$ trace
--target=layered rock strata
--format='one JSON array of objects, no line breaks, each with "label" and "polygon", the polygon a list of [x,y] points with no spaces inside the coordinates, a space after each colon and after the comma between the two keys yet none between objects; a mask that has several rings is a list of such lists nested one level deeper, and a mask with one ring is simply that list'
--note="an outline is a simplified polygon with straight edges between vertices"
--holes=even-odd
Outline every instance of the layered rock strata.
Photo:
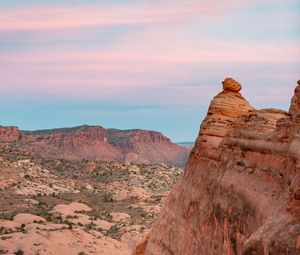
[{"label": "layered rock strata", "polygon": [[185,173],[183,178],[170,193],[150,234],[138,246],[135,254],[159,255],[219,255],[224,254],[228,255],[239,254],[248,255],[257,254],[288,254],[292,255],[300,254],[300,123],[297,117],[300,110],[300,85],[295,91],[289,114],[281,110],[273,109],[254,110],[244,98],[237,92],[225,90],[215,97],[212,101],[206,117],[201,126],[200,132],[185,169]]},{"label": "layered rock strata", "polygon": [[123,162],[130,163],[164,163],[182,167],[185,163],[187,159],[189,150],[175,144],[168,138],[158,132],[143,130],[128,130],[106,129],[100,126],[81,126],[79,127],[34,131],[21,131],[15,127],[0,127],[0,143],[12,143],[18,147],[39,155],[49,157],[55,157],[74,160],[82,159],[95,160],[102,160]]},{"label": "layered rock strata", "polygon": [[13,126],[9,127],[6,127],[0,126],[0,143],[12,142],[16,142],[22,140],[24,137],[24,133],[18,129],[19,128]]}]

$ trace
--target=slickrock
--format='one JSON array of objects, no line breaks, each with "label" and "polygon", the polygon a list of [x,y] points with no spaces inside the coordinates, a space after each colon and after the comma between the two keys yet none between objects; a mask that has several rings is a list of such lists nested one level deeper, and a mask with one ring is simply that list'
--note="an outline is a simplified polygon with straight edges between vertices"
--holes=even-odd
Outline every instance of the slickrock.
[{"label": "slickrock", "polygon": [[[0,254],[66,254],[70,255],[87,254],[108,255],[123,254],[131,254],[136,242],[149,230],[158,213],[165,195],[182,175],[184,170],[163,164],[150,165],[142,164],[137,165],[113,162],[78,160],[68,160],[56,158],[44,158],[26,151],[6,147],[0,149],[1,160],[0,165]],[[33,169],[35,174],[31,174]]]},{"label": "slickrock", "polygon": [[209,108],[207,116],[202,124],[198,139],[190,155],[183,178],[173,189],[169,194],[152,230],[137,246],[135,254],[185,255],[218,254],[234,255],[269,254],[273,255],[284,254],[295,255],[300,253],[299,241],[300,235],[300,126],[295,117],[300,111],[298,100],[299,88],[297,86],[290,111],[290,115],[283,111],[274,109],[254,110],[244,98],[237,92],[225,90],[214,98]]},{"label": "slickrock", "polygon": [[23,224],[27,224],[35,222],[45,222],[45,219],[41,217],[35,215],[24,213],[21,213],[17,214],[14,218],[14,222],[20,223]]}]

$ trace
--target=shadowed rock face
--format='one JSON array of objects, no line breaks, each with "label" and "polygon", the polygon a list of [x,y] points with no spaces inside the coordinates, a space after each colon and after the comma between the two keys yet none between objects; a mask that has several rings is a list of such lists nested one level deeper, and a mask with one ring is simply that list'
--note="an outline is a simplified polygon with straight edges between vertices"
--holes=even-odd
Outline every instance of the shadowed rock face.
[{"label": "shadowed rock face", "polygon": [[290,115],[283,111],[274,109],[254,110],[244,98],[237,92],[229,91],[223,91],[212,100],[206,119],[202,123],[198,139],[190,155],[183,178],[170,193],[150,234],[138,245],[136,254],[184,255],[207,254],[224,254],[228,255],[239,254],[248,255],[257,254],[300,254],[300,124],[299,119],[293,117],[300,111],[298,101],[298,87],[293,98]]},{"label": "shadowed rock face", "polygon": [[76,159],[105,160],[111,161],[141,163],[164,163],[177,166],[183,166],[187,160],[188,154],[188,149],[182,147],[172,143],[170,139],[158,132],[142,130],[126,130],[106,129],[100,126],[80,126],[80,127],[45,130],[31,132],[27,131],[22,132],[15,127],[0,127],[0,142],[8,143],[13,142],[19,147],[42,156],[63,158],[68,159]]},{"label": "shadowed rock face", "polygon": [[298,81],[298,85],[295,89],[294,95],[292,99],[291,105],[289,110],[289,114],[291,115],[293,119],[299,119],[300,117],[300,80]]}]

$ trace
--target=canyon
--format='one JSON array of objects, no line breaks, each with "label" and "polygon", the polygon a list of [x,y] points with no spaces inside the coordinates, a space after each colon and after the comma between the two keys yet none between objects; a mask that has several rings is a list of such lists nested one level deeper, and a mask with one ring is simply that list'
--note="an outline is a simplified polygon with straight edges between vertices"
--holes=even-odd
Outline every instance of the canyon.
[{"label": "canyon", "polygon": [[22,131],[15,127],[0,127],[0,145],[6,145],[24,149],[38,155],[45,157],[55,157],[73,160],[80,159],[113,161],[131,163],[163,163],[183,167],[188,157],[189,149],[183,147],[176,144],[159,132],[143,130],[128,130],[106,129],[100,126],[79,126],[79,127],[32,131]]},{"label": "canyon", "polygon": [[134,251],[134,255],[193,255],[197,254],[220,255],[284,254],[295,255],[300,253],[300,80],[294,92],[289,112],[276,109],[268,109],[256,110],[250,104],[240,93],[241,85],[233,79],[229,78],[223,82],[223,91],[213,98],[208,110],[207,116],[201,125],[199,135],[188,159],[183,177],[170,192],[150,233],[144,236]]}]

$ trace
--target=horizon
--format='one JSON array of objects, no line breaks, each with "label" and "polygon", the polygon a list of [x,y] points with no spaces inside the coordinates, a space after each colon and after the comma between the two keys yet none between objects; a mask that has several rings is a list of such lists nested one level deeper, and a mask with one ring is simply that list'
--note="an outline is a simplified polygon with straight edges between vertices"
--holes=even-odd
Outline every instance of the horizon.
[{"label": "horizon", "polygon": [[241,83],[243,87],[241,94],[256,108],[276,108],[288,110],[293,92],[299,78],[300,63],[299,56],[300,29],[299,18],[300,2],[296,0],[288,0],[284,2],[278,0],[254,1],[243,1],[231,0],[225,3],[220,3],[216,0],[210,1],[183,0],[167,1],[128,0],[100,1],[68,1],[32,0],[28,1],[13,0],[0,2],[0,87],[2,91],[0,97],[1,126],[16,126],[22,130],[38,130],[71,127],[86,125],[91,126],[95,125],[122,130],[139,129],[151,130],[161,132],[175,142],[195,142],[201,122],[205,116],[210,102],[214,96],[222,90],[221,82],[229,75]]},{"label": "horizon", "polygon": [[[70,126],[54,128],[44,129],[26,130],[22,129],[17,126],[4,126],[0,124],[0,127],[12,127],[17,128],[21,131],[26,133],[27,132],[31,133],[32,132],[44,132],[51,131],[56,132],[54,131],[59,131],[67,129],[75,129],[83,127],[100,127],[109,130],[129,131],[131,131],[142,130],[152,132],[157,132],[161,133],[160,131],[150,130],[136,128],[130,129],[118,129],[107,127],[106,127],[99,125],[87,125],[85,124],[77,126]],[[170,140],[174,143],[177,144],[193,143],[196,141],[176,141]],[[166,136],[166,135],[162,133],[162,134]],[[169,138],[168,136],[167,138]]]}]

